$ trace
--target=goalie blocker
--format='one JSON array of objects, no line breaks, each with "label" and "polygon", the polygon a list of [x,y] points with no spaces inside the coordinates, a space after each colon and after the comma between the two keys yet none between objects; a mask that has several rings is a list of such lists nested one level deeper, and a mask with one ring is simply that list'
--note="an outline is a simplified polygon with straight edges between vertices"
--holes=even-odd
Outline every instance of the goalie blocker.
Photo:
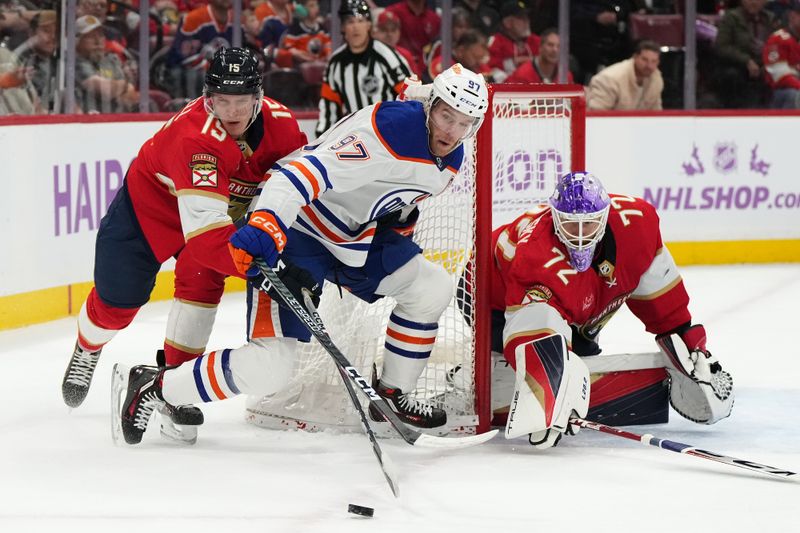
[{"label": "goalie blocker", "polygon": [[550,335],[540,339],[517,344],[514,349],[516,374],[515,387],[506,424],[505,435],[507,439],[528,435],[530,443],[538,448],[548,448],[555,445],[563,433],[576,434],[579,428],[569,424],[570,417],[585,417],[588,410],[589,400],[589,372],[585,363],[576,355],[568,350],[564,337],[560,335]]}]

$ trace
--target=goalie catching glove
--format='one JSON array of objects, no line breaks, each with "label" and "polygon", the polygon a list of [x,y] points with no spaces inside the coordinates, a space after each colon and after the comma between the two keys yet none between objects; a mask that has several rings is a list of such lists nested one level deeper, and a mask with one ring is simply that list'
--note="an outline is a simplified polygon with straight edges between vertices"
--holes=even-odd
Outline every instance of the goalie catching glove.
[{"label": "goalie catching glove", "polygon": [[657,336],[656,340],[663,353],[666,363],[666,368],[671,378],[670,393],[670,404],[681,416],[697,423],[712,424],[729,416],[734,402],[733,383],[731,375],[723,370],[718,360],[706,349],[706,333],[704,327],[699,324],[691,326],[687,324],[670,333]]},{"label": "goalie catching glove", "polygon": [[528,434],[530,443],[537,448],[546,449],[556,445],[564,433],[574,435],[580,428],[568,423],[571,416],[586,417],[589,404],[589,371],[585,363],[576,355],[568,350],[564,335],[551,335],[543,338],[519,344],[514,347],[514,354],[516,377],[515,388],[507,420],[505,435],[508,439]]}]

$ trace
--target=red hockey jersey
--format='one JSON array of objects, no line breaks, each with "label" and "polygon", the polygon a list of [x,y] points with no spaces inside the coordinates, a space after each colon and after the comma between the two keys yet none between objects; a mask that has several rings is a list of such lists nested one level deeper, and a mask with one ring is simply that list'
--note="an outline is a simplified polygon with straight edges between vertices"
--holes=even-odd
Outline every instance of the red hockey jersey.
[{"label": "red hockey jersey", "polygon": [[[507,345],[516,334],[535,337],[558,333],[572,339],[571,329],[591,341],[624,302],[652,334],[661,334],[691,320],[687,306],[689,299],[672,257],[663,245],[659,229],[659,220],[654,207],[641,199],[611,194],[611,203],[606,232],[598,247],[591,269],[580,273],[571,267],[567,250],[555,235],[550,206],[539,206],[493,232],[492,309],[506,310],[507,322],[504,341]],[[526,307],[525,320],[513,320],[513,314]]]},{"label": "red hockey jersey", "polygon": [[489,66],[492,70],[496,79],[503,81],[506,76],[514,72],[523,59],[527,60],[531,60],[538,54],[541,40],[537,34],[531,34],[526,40],[519,42],[513,41],[503,33],[498,33],[490,38],[488,46],[490,55]]},{"label": "red hockey jersey", "polygon": [[[228,210],[243,212],[267,169],[279,158],[304,144],[306,140],[291,112],[279,103],[263,98],[261,116],[248,130],[243,140],[233,139],[214,116],[206,111],[202,97],[190,103],[163,126],[142,148],[128,171],[127,182],[136,216],[149,245],[159,261],[164,262],[186,247],[201,265],[221,273],[240,276],[234,265],[227,248],[228,239],[235,229]],[[245,159],[248,149],[253,153]],[[253,135],[261,136],[256,143]]]},{"label": "red hockey jersey", "polygon": [[771,87],[778,89],[785,88],[800,89],[800,43],[797,38],[785,29],[780,29],[772,34],[766,41],[762,51],[764,64],[767,75],[767,79]]}]

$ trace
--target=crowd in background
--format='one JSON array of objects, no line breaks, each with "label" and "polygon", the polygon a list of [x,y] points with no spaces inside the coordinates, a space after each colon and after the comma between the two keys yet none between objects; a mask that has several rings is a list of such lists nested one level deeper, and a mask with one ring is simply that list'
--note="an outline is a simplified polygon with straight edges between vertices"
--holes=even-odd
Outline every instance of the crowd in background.
[{"label": "crowd in background", "polygon": [[[683,49],[642,31],[635,23],[644,15],[679,15],[684,8],[685,0],[570,0],[570,65],[559,66],[558,0],[453,0],[451,59],[442,60],[440,3],[421,0],[369,1],[368,36],[395,50],[409,71],[428,82],[449,63],[459,62],[494,82],[556,83],[563,68],[569,81],[586,85],[590,109],[654,109],[682,107]],[[800,2],[796,0],[697,0],[697,106],[701,108],[800,108]],[[265,93],[297,109],[315,109],[328,84],[326,70],[333,52],[330,31],[333,16],[329,0],[243,0],[242,43],[256,52],[264,70]],[[204,73],[214,51],[233,42],[232,0],[150,0],[150,86],[147,93],[150,111],[174,111],[201,93]],[[139,0],[76,0],[75,112],[108,113],[139,111],[138,62],[139,38]],[[63,2],[56,0],[0,0],[0,115],[57,113],[65,111],[60,33]]]}]

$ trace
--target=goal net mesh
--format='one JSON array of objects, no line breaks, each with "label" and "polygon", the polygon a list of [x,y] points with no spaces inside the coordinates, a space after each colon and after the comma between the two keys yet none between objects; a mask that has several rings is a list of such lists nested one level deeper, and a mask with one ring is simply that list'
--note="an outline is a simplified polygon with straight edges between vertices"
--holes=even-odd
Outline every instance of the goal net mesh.
[{"label": "goal net mesh", "polygon": [[[430,359],[412,394],[447,410],[448,424],[435,432],[474,432],[478,424],[475,396],[490,393],[476,388],[475,359],[475,287],[471,280],[458,286],[465,272],[473,272],[475,255],[489,250],[475,250],[476,223],[498,226],[511,221],[533,205],[545,200],[554,187],[557,177],[570,170],[571,153],[570,134],[571,98],[524,92],[514,93],[498,92],[493,95],[491,148],[480,150],[475,140],[465,142],[465,157],[460,171],[445,192],[420,203],[420,216],[413,236],[427,259],[441,265],[449,272],[454,297],[440,320],[438,333]],[[360,431],[360,422],[331,358],[313,338],[310,343],[301,345],[295,373],[284,389],[269,396],[247,398],[246,420],[264,427],[315,430]],[[333,284],[326,283],[319,308],[320,315],[331,338],[353,365],[368,380],[373,374],[373,366],[381,371],[386,325],[395,301],[389,296],[369,305]],[[479,154],[491,154],[493,171],[490,179],[478,180],[476,169]],[[492,213],[477,216],[476,197],[491,187]],[[388,424],[375,423],[372,428],[379,434],[389,434]]]}]

